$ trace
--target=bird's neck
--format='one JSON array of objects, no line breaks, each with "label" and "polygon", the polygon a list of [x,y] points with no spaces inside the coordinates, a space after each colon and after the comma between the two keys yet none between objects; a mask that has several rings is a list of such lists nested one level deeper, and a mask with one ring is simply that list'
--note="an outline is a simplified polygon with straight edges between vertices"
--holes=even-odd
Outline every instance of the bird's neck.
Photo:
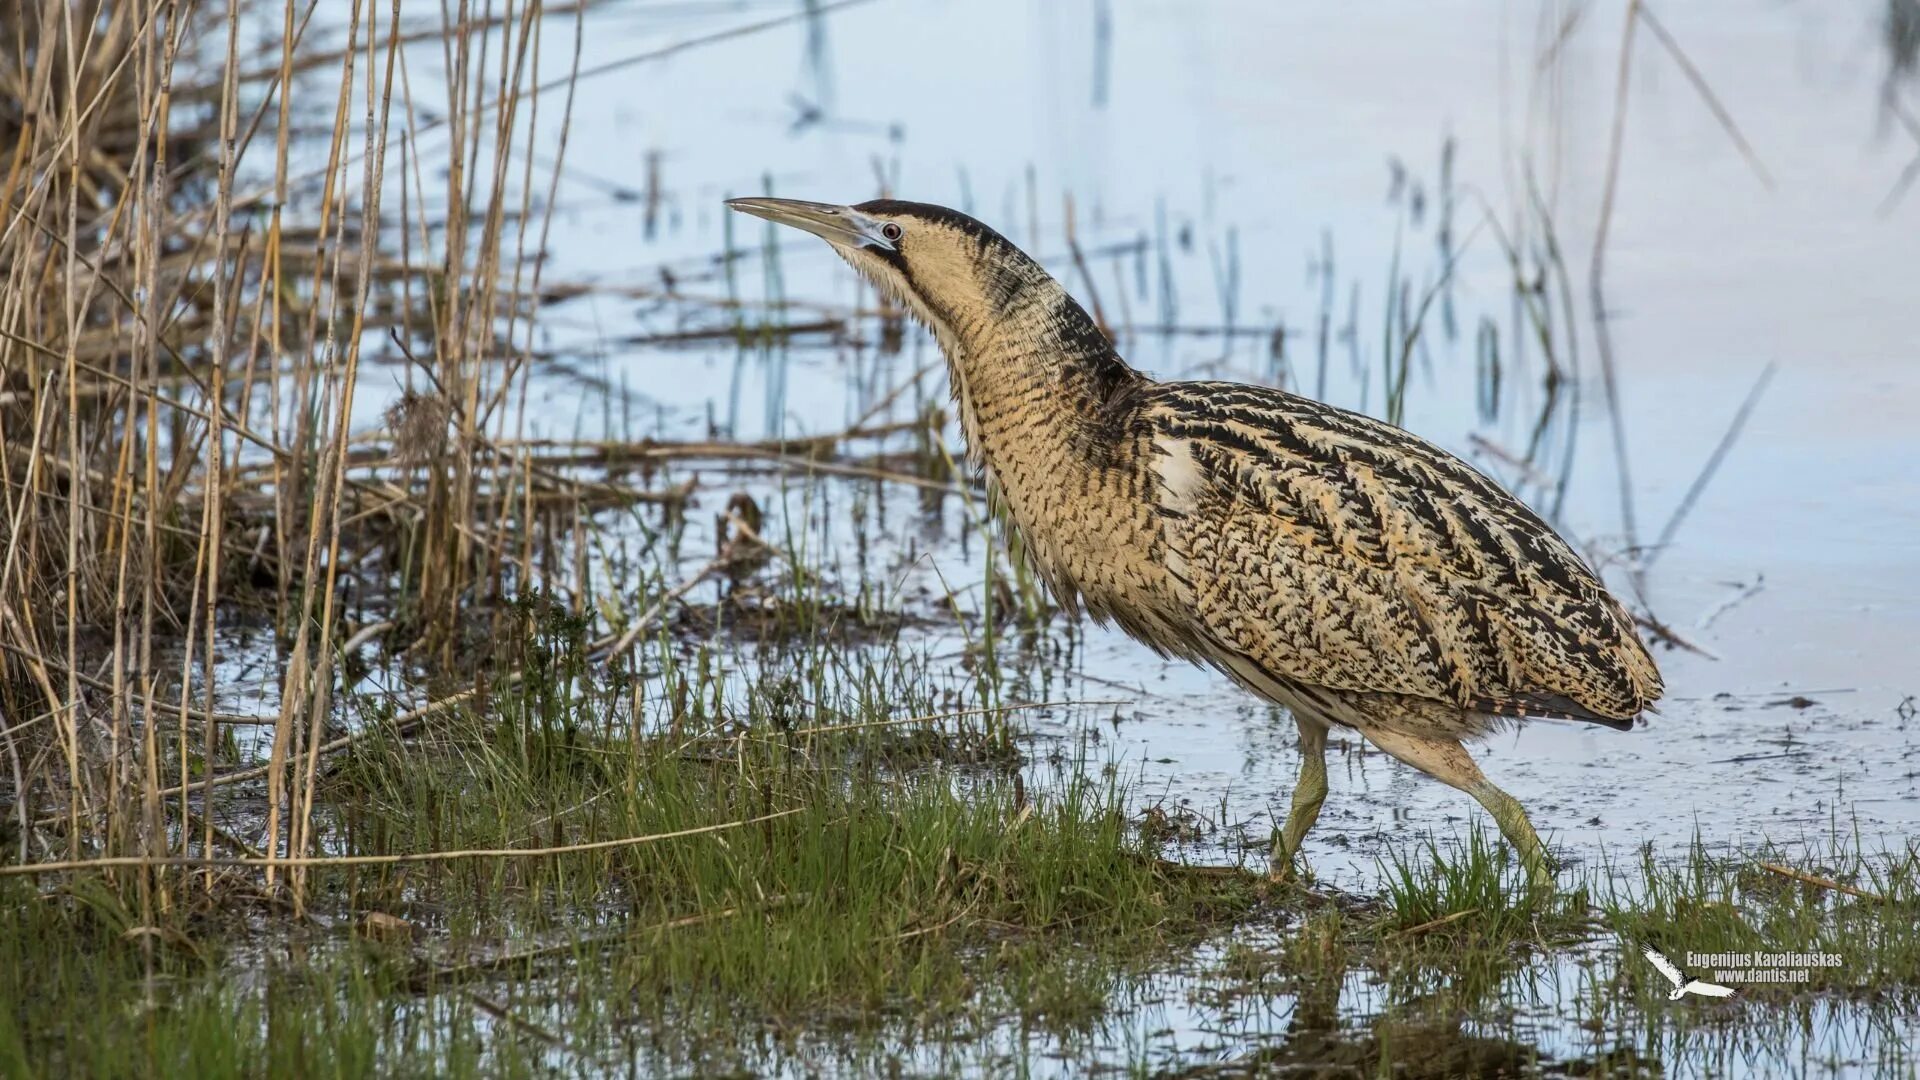
[{"label": "bird's neck", "polygon": [[1002,460],[1011,453],[1042,454],[1061,467],[1101,467],[1112,459],[1113,443],[1132,429],[1144,377],[1124,362],[1096,323],[1060,284],[1031,263],[1022,278],[997,294],[992,289],[982,311],[956,313],[942,337],[971,455],[1003,475]]}]

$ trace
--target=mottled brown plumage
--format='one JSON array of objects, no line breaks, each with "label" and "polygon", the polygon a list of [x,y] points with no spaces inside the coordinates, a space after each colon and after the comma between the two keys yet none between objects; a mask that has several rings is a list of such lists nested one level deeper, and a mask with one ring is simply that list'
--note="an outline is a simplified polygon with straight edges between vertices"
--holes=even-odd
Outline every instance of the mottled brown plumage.
[{"label": "mottled brown plumage", "polygon": [[1328,724],[1355,728],[1389,753],[1473,794],[1492,812],[1540,882],[1545,876],[1542,852],[1517,803],[1486,781],[1458,743],[1512,719],[1535,716],[1577,719],[1624,729],[1661,694],[1661,677],[1624,610],[1567,544],[1522,503],[1461,460],[1397,427],[1278,390],[1223,382],[1156,382],[1128,367],[1081,307],[1040,266],[991,229],[957,212],[923,204],[879,200],[850,208],[750,198],[733,206],[814,232],[929,325],[945,352],[968,448],[1056,597],[1166,654],[1213,665],[1255,693],[1289,708],[1300,726],[1305,764],[1275,865],[1287,869],[1326,789],[1321,755]]}]

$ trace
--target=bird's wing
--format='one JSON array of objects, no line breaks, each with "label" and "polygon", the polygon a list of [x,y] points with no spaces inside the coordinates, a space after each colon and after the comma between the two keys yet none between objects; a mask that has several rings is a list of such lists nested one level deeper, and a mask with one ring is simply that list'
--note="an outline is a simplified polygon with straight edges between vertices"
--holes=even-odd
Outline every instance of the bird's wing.
[{"label": "bird's wing", "polygon": [[1662,954],[1651,948],[1645,948],[1644,953],[1645,957],[1677,988],[1682,986],[1688,982],[1679,968],[1673,964]]},{"label": "bird's wing", "polygon": [[1525,505],[1458,458],[1394,426],[1274,390],[1227,383],[1158,383],[1150,411],[1170,569],[1183,583],[1196,614],[1219,645],[1289,683],[1432,698],[1491,713],[1568,716],[1622,726],[1660,696],[1661,679],[1629,616],[1569,546]]},{"label": "bird's wing", "polygon": [[1722,998],[1730,996],[1736,992],[1733,988],[1696,979],[1688,982],[1684,988],[1685,992],[1709,997]]}]

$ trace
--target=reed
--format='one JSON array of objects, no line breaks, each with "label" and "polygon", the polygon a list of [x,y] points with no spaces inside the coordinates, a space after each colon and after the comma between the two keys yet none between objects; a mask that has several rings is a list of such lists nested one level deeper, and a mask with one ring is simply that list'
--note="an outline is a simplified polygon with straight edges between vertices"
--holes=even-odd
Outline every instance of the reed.
[{"label": "reed", "polygon": [[[216,629],[242,611],[273,621],[282,659],[261,845],[269,860],[312,855],[316,778],[349,622],[341,600],[347,576],[371,558],[408,587],[387,636],[431,662],[447,663],[464,621],[496,607],[508,584],[534,579],[534,520],[577,517],[597,494],[540,469],[509,445],[521,433],[515,403],[531,351],[526,319],[542,287],[535,251],[557,180],[514,165],[557,126],[563,150],[574,76],[542,83],[537,43],[549,18],[537,4],[486,19],[464,2],[445,14],[446,184],[430,220],[416,143],[423,132],[403,60],[400,6],[352,2],[338,48],[313,47],[312,6],[194,6],[162,0],[44,0],[0,25],[0,140],[12,148],[0,187],[0,416],[5,502],[0,531],[0,734],[19,834],[11,858],[209,859],[221,856],[212,823],[218,760]],[[363,370],[397,351],[420,381],[371,455],[353,429]],[[273,20],[281,32],[270,55],[243,52],[241,28]],[[145,866],[135,877],[163,905],[181,880]],[[302,171],[295,147],[325,146],[321,168]]]}]

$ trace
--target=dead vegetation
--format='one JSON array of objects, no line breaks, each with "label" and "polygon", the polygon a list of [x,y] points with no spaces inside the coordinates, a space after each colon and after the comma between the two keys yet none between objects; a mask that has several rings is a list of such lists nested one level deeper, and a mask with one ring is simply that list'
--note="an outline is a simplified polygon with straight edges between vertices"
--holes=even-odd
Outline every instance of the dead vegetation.
[{"label": "dead vegetation", "polygon": [[[0,255],[0,552],[0,779],[12,820],[9,859],[204,858],[236,854],[210,822],[217,790],[234,782],[217,700],[217,631],[239,621],[274,633],[280,658],[268,761],[240,770],[265,779],[265,850],[290,860],[313,854],[314,778],[329,747],[341,658],[374,636],[422,671],[464,670],[507,623],[507,596],[544,591],[585,603],[584,562],[567,555],[592,513],[611,506],[685,504],[694,485],[666,474],[668,463],[700,457],[803,471],[893,471],[827,460],[866,431],[790,444],[548,444],[524,438],[532,313],[549,293],[540,258],[563,162],[585,6],[517,8],[509,18],[454,12],[449,26],[402,24],[398,8],[353,0],[337,45],[314,44],[313,7],[184,5],[166,0],[36,0],[0,28]],[[408,387],[370,436],[360,402],[372,366]],[[409,79],[403,42],[440,39],[446,52],[444,88]],[[616,616],[620,652],[676,598],[661,582],[662,604]],[[540,71],[542,35],[573,37],[571,69]],[[536,172],[534,144],[558,135],[559,156]],[[416,145],[424,133],[441,140],[434,171]],[[276,32],[271,53],[245,50],[264,30]],[[377,618],[354,601],[372,592],[385,598]]]}]

